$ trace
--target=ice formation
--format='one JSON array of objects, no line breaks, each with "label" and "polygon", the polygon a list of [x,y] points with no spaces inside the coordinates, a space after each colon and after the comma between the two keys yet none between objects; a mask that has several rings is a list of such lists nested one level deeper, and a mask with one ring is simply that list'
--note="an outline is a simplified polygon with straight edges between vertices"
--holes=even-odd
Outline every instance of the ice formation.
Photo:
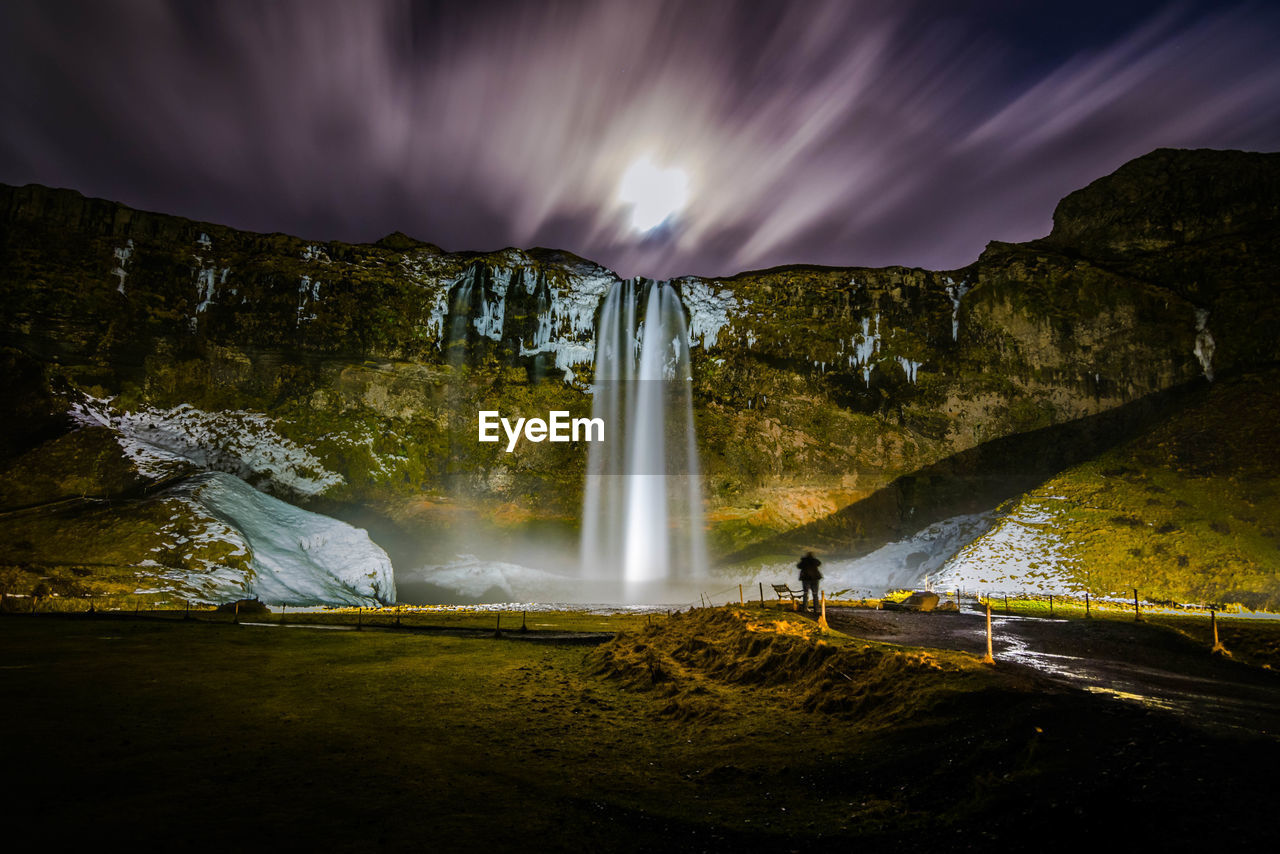
[{"label": "ice formation", "polygon": [[680,290],[682,301],[689,315],[688,339],[691,346],[696,344],[707,350],[715,346],[722,330],[730,324],[733,315],[741,311],[744,306],[732,292],[725,290],[716,290],[708,283],[696,278],[689,277],[675,281]]},{"label": "ice formation", "polygon": [[118,293],[125,294],[125,289],[124,285],[127,274],[127,269],[134,250],[134,243],[130,238],[123,247],[118,247],[114,249],[114,257],[117,263],[116,267],[110,273],[119,278]]},{"label": "ice formation", "polygon": [[[388,555],[362,530],[330,517],[307,511],[258,491],[237,477],[219,472],[207,472],[169,490],[168,496],[184,506],[159,532],[160,542],[151,552],[184,552],[184,567],[167,567],[155,574],[175,589],[217,601],[255,596],[267,604],[372,606],[396,603],[396,583]],[[250,568],[249,574],[211,558],[200,558],[200,547],[217,543],[233,545],[231,556],[244,558]],[[162,566],[157,561],[146,561],[144,566]]]},{"label": "ice formation", "polygon": [[873,319],[865,317],[861,319],[861,331],[850,338],[850,345],[853,352],[848,358],[850,367],[861,367],[865,385],[869,385],[869,380],[873,365],[873,359],[881,347],[880,326],[880,314],[876,312]]},{"label": "ice formation", "polygon": [[945,291],[952,304],[952,323],[953,341],[958,341],[959,321],[959,315],[962,299],[970,289],[970,285],[964,281],[957,283],[950,277],[945,277]]},{"label": "ice formation", "polygon": [[913,384],[917,382],[917,373],[922,364],[921,362],[917,362],[905,357],[900,356],[895,358],[902,368],[909,382]]},{"label": "ice formation", "polygon": [[315,307],[320,297],[321,281],[312,279],[309,275],[303,274],[300,279],[296,326],[300,326],[303,321],[316,319]]},{"label": "ice formation", "polygon": [[1203,374],[1211,383],[1214,378],[1212,362],[1215,347],[1215,340],[1206,325],[1210,314],[1209,310],[1197,308],[1195,312],[1197,336],[1195,340],[1194,353],[1202,368]]}]

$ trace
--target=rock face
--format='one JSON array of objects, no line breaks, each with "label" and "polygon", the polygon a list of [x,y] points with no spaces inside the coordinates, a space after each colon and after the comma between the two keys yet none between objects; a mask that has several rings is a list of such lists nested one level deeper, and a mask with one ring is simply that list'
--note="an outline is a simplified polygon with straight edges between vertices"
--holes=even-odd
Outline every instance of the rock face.
[{"label": "rock face", "polygon": [[[439,563],[440,540],[463,521],[498,544],[513,529],[558,530],[569,541],[578,523],[586,452],[581,444],[522,443],[514,453],[476,441],[476,413],[483,408],[532,417],[557,409],[588,417],[597,314],[604,296],[618,279],[606,269],[566,253],[539,249],[453,254],[398,234],[371,245],[312,243],[288,236],[251,234],[35,186],[0,188],[0,320],[7,395],[19,416],[0,426],[0,450],[35,467],[67,430],[90,423],[124,436],[140,480],[209,468],[237,475],[271,495],[369,525],[400,566]],[[713,552],[746,558],[791,549],[788,532],[818,524],[830,554],[860,555],[939,518],[976,510],[955,497],[924,504],[898,496],[947,481],[959,458],[981,468],[993,443],[1109,413],[1176,388],[1274,363],[1280,355],[1275,270],[1280,269],[1280,155],[1160,150],[1063,199],[1048,237],[1020,245],[992,243],[975,263],[961,270],[786,267],[723,278],[674,280],[689,317],[694,400]],[[1031,443],[1016,446],[1028,469],[1056,471],[1053,448]],[[974,499],[988,508],[1012,495],[996,491]],[[0,564],[25,559],[0,543]]]}]

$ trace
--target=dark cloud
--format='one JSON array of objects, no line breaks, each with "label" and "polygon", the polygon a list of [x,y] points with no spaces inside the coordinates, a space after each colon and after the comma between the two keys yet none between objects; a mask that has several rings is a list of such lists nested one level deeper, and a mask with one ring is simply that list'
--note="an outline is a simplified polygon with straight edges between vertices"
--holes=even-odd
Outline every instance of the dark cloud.
[{"label": "dark cloud", "polygon": [[[265,231],[287,231],[318,239],[371,240],[397,229],[455,250],[554,244],[631,275],[719,274],[784,263],[963,266],[991,239],[1021,240],[1045,234],[1057,198],[1157,146],[1280,148],[1280,14],[1270,7],[1188,3],[830,2],[393,2],[17,2],[0,10],[0,181],[66,186],[140,206]],[[622,172],[641,156],[688,171],[693,196],[687,209],[659,235],[635,235],[616,197]]]}]

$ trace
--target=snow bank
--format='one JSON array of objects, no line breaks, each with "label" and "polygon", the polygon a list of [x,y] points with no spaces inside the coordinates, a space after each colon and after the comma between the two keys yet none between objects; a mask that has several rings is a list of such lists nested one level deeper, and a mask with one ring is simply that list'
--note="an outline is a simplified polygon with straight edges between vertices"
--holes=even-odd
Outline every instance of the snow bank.
[{"label": "snow bank", "polygon": [[260,492],[238,478],[219,471],[201,475],[179,488],[182,495],[230,530],[230,538],[224,530],[210,533],[243,545],[249,553],[249,564],[253,572],[246,592],[268,604],[377,606],[397,601],[391,561],[383,550],[371,541],[366,531],[329,517],[307,511]]}]

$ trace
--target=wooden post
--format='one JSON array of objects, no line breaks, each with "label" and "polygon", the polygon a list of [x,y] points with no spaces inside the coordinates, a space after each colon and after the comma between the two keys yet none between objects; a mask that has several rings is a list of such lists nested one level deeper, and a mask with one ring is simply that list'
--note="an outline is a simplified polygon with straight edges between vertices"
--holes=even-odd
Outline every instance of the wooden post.
[{"label": "wooden post", "polygon": [[1054,614],[1053,595],[1049,593],[1049,614],[1050,618],[1053,618]]},{"label": "wooden post", "polygon": [[825,591],[820,591],[821,599],[821,615],[819,621],[819,626],[825,629],[829,628],[826,616],[826,610]]},{"label": "wooden post", "polygon": [[[240,604],[238,600],[234,607],[234,615],[233,622],[237,624],[239,623],[239,614]],[[136,613],[136,607],[135,609],[135,615]]]},{"label": "wooden post", "polygon": [[1088,591],[1085,592],[1086,615],[1086,619],[1091,619],[1091,612],[1090,597]]},{"label": "wooden post", "polygon": [[1211,609],[1211,625],[1212,629],[1213,645],[1211,649],[1211,653],[1220,654],[1228,654],[1225,648],[1220,642],[1216,618],[1216,610]]},{"label": "wooden post", "polygon": [[184,620],[190,620],[190,600],[184,600]]},{"label": "wooden post", "polygon": [[992,633],[992,622],[990,601],[988,599],[986,607],[986,636],[987,648],[986,655],[983,661],[990,664],[994,664]]},{"label": "wooden post", "polygon": [[362,622],[363,608],[358,606],[358,617],[357,630],[362,632]]},{"label": "wooden post", "polygon": [[1006,593],[1003,597],[1004,603],[1004,611],[1006,615],[1009,615],[1009,606],[1008,597]]},{"label": "wooden post", "polygon": [[286,603],[281,602],[281,607],[280,622],[285,624],[287,607]]},{"label": "wooden post", "polygon": [[760,594],[760,598],[762,609],[765,604],[765,599],[763,591],[763,583],[758,581]]},{"label": "wooden post", "polygon": [[1138,593],[1138,588],[1134,587],[1134,597],[1135,621],[1141,621]]},{"label": "wooden post", "polygon": [[527,609],[522,612],[522,624],[520,630],[522,632],[528,632],[527,623]]},{"label": "wooden post", "polygon": [[494,636],[497,637],[501,636],[501,611],[496,611],[496,619]]},{"label": "wooden post", "polygon": [[744,596],[743,585],[739,583],[740,601],[740,605],[745,606],[745,601]]}]

